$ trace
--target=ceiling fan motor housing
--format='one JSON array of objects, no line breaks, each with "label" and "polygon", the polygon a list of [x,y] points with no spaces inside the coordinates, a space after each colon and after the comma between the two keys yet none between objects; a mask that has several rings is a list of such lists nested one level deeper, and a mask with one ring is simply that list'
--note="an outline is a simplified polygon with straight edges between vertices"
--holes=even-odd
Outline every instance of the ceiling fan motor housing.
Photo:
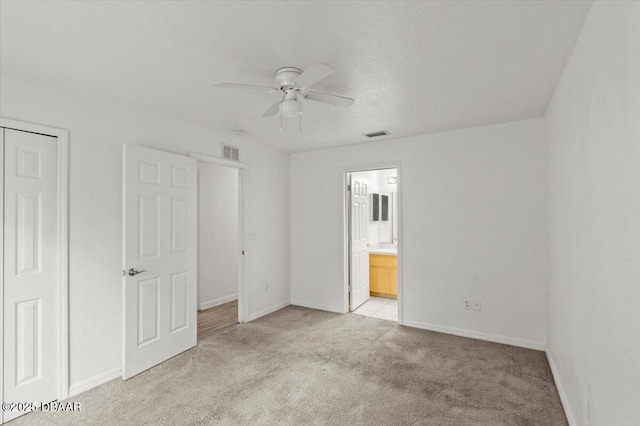
[{"label": "ceiling fan motor housing", "polygon": [[282,90],[293,86],[295,81],[302,72],[299,68],[291,67],[285,67],[279,68],[276,72],[276,87]]}]

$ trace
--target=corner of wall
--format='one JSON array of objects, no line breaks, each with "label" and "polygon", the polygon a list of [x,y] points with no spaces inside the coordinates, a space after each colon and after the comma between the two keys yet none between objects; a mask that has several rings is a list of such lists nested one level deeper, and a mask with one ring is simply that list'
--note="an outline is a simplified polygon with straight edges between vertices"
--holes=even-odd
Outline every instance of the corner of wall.
[{"label": "corner of wall", "polygon": [[573,415],[573,412],[570,407],[568,397],[559,375],[555,362],[551,353],[548,347],[545,352],[552,374],[563,408],[569,424],[569,426],[578,426]]}]

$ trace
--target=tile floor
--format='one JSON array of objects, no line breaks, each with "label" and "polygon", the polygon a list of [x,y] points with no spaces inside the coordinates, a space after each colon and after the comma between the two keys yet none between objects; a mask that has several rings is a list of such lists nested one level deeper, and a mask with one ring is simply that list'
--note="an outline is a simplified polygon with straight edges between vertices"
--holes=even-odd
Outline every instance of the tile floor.
[{"label": "tile floor", "polygon": [[391,299],[371,296],[369,300],[356,309],[353,313],[376,318],[393,321],[397,322],[398,316],[397,310],[398,310],[396,299]]}]

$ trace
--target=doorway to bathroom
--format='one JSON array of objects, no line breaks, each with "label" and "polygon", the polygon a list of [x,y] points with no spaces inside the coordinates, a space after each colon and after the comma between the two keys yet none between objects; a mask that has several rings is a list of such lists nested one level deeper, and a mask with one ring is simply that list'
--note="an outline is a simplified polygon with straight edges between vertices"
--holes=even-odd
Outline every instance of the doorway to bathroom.
[{"label": "doorway to bathroom", "polygon": [[353,313],[385,320],[400,322],[401,292],[400,267],[400,191],[399,166],[395,167],[381,167],[369,169],[352,170],[345,173],[346,188],[345,199],[345,239],[347,291],[347,300],[349,311]]}]

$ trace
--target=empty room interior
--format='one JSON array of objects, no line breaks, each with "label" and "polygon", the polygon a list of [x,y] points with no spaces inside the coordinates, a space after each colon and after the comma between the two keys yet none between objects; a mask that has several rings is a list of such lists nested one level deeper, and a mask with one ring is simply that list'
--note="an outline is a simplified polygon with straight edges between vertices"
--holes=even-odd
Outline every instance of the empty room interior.
[{"label": "empty room interior", "polygon": [[0,234],[0,329],[1,425],[236,425],[511,425],[630,426],[640,424],[640,129],[640,1],[26,1],[0,0]]}]

